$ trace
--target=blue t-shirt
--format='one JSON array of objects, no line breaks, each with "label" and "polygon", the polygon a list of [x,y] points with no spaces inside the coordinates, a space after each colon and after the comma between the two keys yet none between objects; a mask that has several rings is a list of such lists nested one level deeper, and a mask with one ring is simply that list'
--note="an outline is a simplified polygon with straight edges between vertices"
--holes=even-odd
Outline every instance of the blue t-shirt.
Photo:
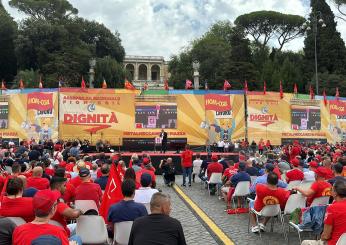
[{"label": "blue t-shirt", "polygon": [[101,189],[101,190],[105,190],[107,184],[108,178],[108,176],[101,176],[101,177],[96,179],[94,182],[100,185]]},{"label": "blue t-shirt", "polygon": [[140,217],[148,215],[146,208],[143,204],[137,203],[132,200],[130,201],[125,201],[123,200],[113,205],[109,208],[108,215],[108,221],[114,224],[115,223],[126,221],[133,221],[139,217]]},{"label": "blue t-shirt", "polygon": [[235,187],[239,182],[244,181],[251,181],[250,175],[244,171],[241,171],[239,172],[233,176],[232,175],[231,180],[232,186],[234,186]]}]

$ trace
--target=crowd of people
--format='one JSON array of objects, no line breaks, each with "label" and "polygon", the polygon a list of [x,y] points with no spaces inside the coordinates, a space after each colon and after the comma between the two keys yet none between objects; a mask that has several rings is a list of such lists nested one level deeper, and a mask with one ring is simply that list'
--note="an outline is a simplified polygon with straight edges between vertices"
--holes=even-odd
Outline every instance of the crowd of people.
[{"label": "crowd of people", "polygon": [[[60,240],[62,244],[83,244],[76,231],[76,220],[83,215],[97,215],[103,201],[107,187],[111,181],[112,168],[116,170],[121,178],[121,200],[109,206],[105,220],[109,238],[114,238],[114,224],[130,221],[134,221],[129,237],[129,244],[151,244],[155,241],[162,244],[185,244],[184,232],[179,221],[169,216],[171,211],[171,201],[169,196],[157,189],[156,172],[149,154],[133,154],[129,162],[125,162],[120,153],[112,153],[109,157],[102,153],[91,156],[83,153],[81,142],[48,141],[43,143],[21,141],[18,146],[11,144],[3,145],[0,150],[1,169],[0,176],[1,203],[0,216],[0,244],[60,244],[55,241]],[[223,154],[214,152],[202,159],[201,154],[193,152],[188,145],[181,155],[181,167],[183,176],[181,186],[185,188],[190,188],[197,178],[206,183],[217,173],[222,177],[220,183],[211,183],[206,185],[211,195],[216,195],[225,201],[227,209],[231,209],[233,195],[239,183],[249,182],[249,196],[253,199],[249,204],[250,208],[259,212],[266,205],[279,204],[283,210],[287,201],[292,194],[299,193],[304,196],[308,208],[318,197],[329,196],[330,202],[326,210],[321,239],[328,242],[328,245],[335,244],[341,235],[346,232],[346,185],[345,181],[346,169],[346,143],[304,145],[296,141],[291,145],[280,146],[280,151],[272,153],[273,148],[269,141],[260,140],[258,144],[244,145],[239,153],[239,160],[235,161],[225,158]],[[164,182],[167,186],[174,186],[177,165],[172,158],[164,158],[157,166],[163,176]],[[259,222],[251,211],[251,232],[256,233],[266,230],[267,218]],[[80,209],[77,204],[79,200],[92,200],[96,207],[91,212]],[[9,217],[21,217],[26,224],[16,226]],[[237,197],[236,209],[248,206],[241,197]],[[313,241],[305,241],[305,244],[314,244]],[[59,226],[52,224],[52,221],[57,222]]]}]

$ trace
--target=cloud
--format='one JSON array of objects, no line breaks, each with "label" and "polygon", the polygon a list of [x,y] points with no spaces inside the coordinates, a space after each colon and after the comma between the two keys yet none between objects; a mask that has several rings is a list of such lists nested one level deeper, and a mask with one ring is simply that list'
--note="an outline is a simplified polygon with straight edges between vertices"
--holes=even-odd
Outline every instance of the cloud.
[{"label": "cloud", "polygon": [[[164,56],[167,60],[172,54],[176,54],[184,47],[189,46],[190,41],[203,35],[213,23],[219,20],[227,20],[234,21],[236,17],[242,14],[254,11],[265,10],[271,10],[304,16],[307,16],[309,12],[309,1],[305,0],[231,0],[147,0],[100,0],[96,1],[88,0],[69,0],[79,11],[80,16],[90,20],[95,20],[104,24],[111,30],[119,32],[127,55],[153,55]],[[303,38],[292,41],[285,48],[298,51],[303,48]],[[346,39],[346,23],[340,20],[338,23],[338,29],[341,33],[345,41]],[[8,9],[11,15],[18,19],[23,17],[17,11],[8,7],[7,1],[4,2],[5,8]],[[336,13],[335,7],[331,9]]]}]

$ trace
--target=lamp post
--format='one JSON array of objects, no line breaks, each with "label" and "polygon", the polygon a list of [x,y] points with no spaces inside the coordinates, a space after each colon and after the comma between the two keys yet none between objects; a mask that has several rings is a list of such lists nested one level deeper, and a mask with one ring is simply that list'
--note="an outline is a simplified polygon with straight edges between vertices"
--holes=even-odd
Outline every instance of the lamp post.
[{"label": "lamp post", "polygon": [[199,90],[199,71],[200,65],[199,61],[195,60],[195,62],[194,60],[192,64],[194,71],[193,75],[194,79],[194,88],[195,90]]},{"label": "lamp post", "polygon": [[89,67],[90,65],[89,74],[89,88],[94,88],[94,83],[95,71],[94,69],[96,65],[96,60],[95,58],[91,58],[89,61]]},{"label": "lamp post", "polygon": [[318,70],[318,66],[317,47],[317,42],[318,26],[320,23],[323,28],[326,27],[326,23],[325,25],[323,18],[322,20],[322,13],[319,11],[313,11],[311,7],[310,23],[308,20],[307,22],[303,24],[303,28],[307,31],[309,31],[312,29],[312,30],[314,37],[314,49],[315,65],[315,69],[316,89],[316,95],[320,94],[319,93],[319,89]]}]

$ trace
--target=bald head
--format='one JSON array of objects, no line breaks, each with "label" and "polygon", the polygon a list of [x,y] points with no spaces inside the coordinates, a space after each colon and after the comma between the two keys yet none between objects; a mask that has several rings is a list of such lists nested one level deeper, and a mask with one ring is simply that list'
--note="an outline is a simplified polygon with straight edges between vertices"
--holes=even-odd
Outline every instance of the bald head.
[{"label": "bald head", "polygon": [[151,213],[162,214],[164,214],[169,215],[171,211],[171,205],[170,196],[166,194],[159,192],[158,192],[154,194],[151,199],[150,204]]},{"label": "bald head", "polygon": [[34,167],[32,174],[33,177],[42,177],[43,173],[43,168],[38,166],[36,167]]}]

